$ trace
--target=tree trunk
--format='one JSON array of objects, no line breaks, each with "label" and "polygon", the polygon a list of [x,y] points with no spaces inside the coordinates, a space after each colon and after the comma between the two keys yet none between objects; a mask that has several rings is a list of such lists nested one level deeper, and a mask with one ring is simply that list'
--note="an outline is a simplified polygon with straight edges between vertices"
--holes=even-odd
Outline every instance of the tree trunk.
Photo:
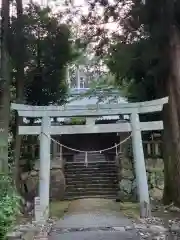
[{"label": "tree trunk", "polygon": [[165,105],[163,111],[163,121],[164,125],[163,138],[163,151],[164,169],[164,187],[163,198],[163,202],[165,205],[169,205],[173,201],[173,197],[172,182],[173,182],[172,177],[173,176],[172,169],[172,163],[173,159],[172,154],[172,148],[173,148],[170,135],[171,137],[170,117],[169,119],[170,114],[169,113],[170,109],[169,105]]},{"label": "tree trunk", "polygon": [[0,128],[1,132],[0,137],[0,171],[4,172],[8,172],[8,138],[10,114],[10,65],[10,61],[8,52],[7,41],[9,26],[9,0],[2,0],[1,17],[2,17],[1,26],[1,69],[0,90],[0,107],[1,105],[0,114]]},{"label": "tree trunk", "polygon": [[169,46],[170,52],[169,52],[171,67],[170,76],[166,83],[166,91],[169,96],[169,103],[166,111],[165,128],[164,133],[165,131],[166,149],[170,157],[167,158],[165,164],[165,178],[164,201],[166,203],[173,202],[180,207],[180,147],[180,90],[180,68],[179,70],[180,62],[180,39],[178,29],[174,27],[172,29],[171,35],[170,48]]},{"label": "tree trunk", "polygon": [[[24,98],[24,50],[25,52],[24,45],[23,26],[23,11],[22,0],[16,0],[17,12],[17,22],[18,20],[17,29],[17,41],[18,57],[17,68],[16,87],[16,102],[18,103],[22,103]],[[17,189],[20,190],[20,159],[21,141],[21,135],[18,134],[18,130],[19,124],[20,126],[22,122],[22,118],[20,118],[16,111],[15,119],[16,129],[14,153],[15,171],[14,175]]]},{"label": "tree trunk", "polygon": [[172,201],[178,205],[180,205],[180,190],[179,186],[180,180],[180,141],[179,143],[180,137],[180,127],[178,119],[178,110],[177,97],[175,92],[175,88],[174,79],[171,79],[170,83],[169,92],[170,92],[169,97],[169,107],[170,109],[169,114],[171,118],[170,124],[172,133],[170,137],[172,144],[172,151],[171,166],[172,172],[170,172],[170,173],[172,177],[172,181],[171,185],[172,191]]}]

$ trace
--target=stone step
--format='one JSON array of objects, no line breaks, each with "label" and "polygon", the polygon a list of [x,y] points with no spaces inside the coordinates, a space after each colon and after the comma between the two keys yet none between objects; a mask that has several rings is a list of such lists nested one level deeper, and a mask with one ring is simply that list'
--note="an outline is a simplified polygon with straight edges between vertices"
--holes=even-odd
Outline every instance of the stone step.
[{"label": "stone step", "polygon": [[90,188],[94,189],[99,188],[103,190],[104,189],[113,189],[118,187],[118,184],[112,183],[106,184],[108,185],[104,184],[99,183],[101,184],[89,184],[91,183],[87,184],[83,184],[83,183],[77,185],[76,183],[74,184],[73,182],[72,184],[68,184],[67,183],[66,188],[70,188],[72,187],[76,189],[81,189],[79,188],[84,189],[90,189]]},{"label": "stone step", "polygon": [[72,196],[66,195],[64,199],[67,200],[74,200],[82,198],[82,199],[89,198],[101,198],[105,199],[103,198],[108,199],[114,199],[114,201],[117,197],[117,196],[116,194],[112,194],[106,195],[108,194],[102,195],[96,194],[98,195],[89,195],[91,196],[87,195],[75,196],[70,195]]},{"label": "stone step", "polygon": [[[106,161],[103,160],[99,161],[93,161],[95,162],[89,161],[88,164],[89,166],[93,166],[97,165],[102,166],[116,165],[116,161]],[[76,161],[67,161],[66,160],[65,165],[72,166],[82,166],[84,164],[85,160],[85,158],[79,159],[81,161],[78,161],[74,162]]]},{"label": "stone step", "polygon": [[86,166],[86,163],[84,161],[83,162],[76,164],[65,164],[64,167],[68,169],[75,168],[80,168],[78,169],[83,168],[97,168],[101,169],[108,168],[116,168],[118,167],[114,164],[99,164],[101,163],[97,164],[91,164],[88,162]]},{"label": "stone step", "polygon": [[93,185],[89,186],[91,185],[87,186],[77,185],[73,184],[75,185],[66,185],[66,190],[70,190],[71,189],[73,191],[82,191],[97,190],[98,188],[98,192],[100,190],[101,192],[106,191],[116,190],[118,189],[118,185],[117,184],[113,184],[102,187],[99,185]]},{"label": "stone step", "polygon": [[118,188],[104,188],[102,191],[102,188],[75,188],[77,189],[73,188],[68,188],[67,186],[66,191],[66,192],[70,193],[70,192],[72,193],[83,194],[83,195],[88,193],[89,195],[89,193],[96,194],[103,194],[108,192],[109,193],[114,193],[118,192]]},{"label": "stone step", "polygon": [[72,182],[76,181],[77,183],[80,182],[91,183],[95,183],[95,184],[99,182],[105,183],[112,182],[116,182],[118,181],[118,177],[115,175],[111,176],[107,175],[104,176],[106,177],[101,177],[97,176],[89,177],[89,175],[85,176],[87,177],[83,176],[69,176],[65,175],[67,183],[68,182]]},{"label": "stone step", "polygon": [[[89,157],[91,159],[95,158],[96,160],[96,158],[107,159],[108,156],[111,156],[111,158],[115,158],[116,155],[114,154],[110,154],[112,155],[108,154],[110,155],[106,154],[101,153],[100,155],[100,152],[96,153],[88,153],[87,151],[87,157]],[[83,158],[85,156],[85,152],[81,153],[79,153],[75,155],[74,156],[75,159]]]},{"label": "stone step", "polygon": [[89,184],[96,184],[100,182],[104,184],[114,183],[118,183],[118,178],[110,178],[103,180],[105,179],[89,179],[79,178],[81,179],[68,178],[67,180],[66,178],[66,183],[69,184],[75,183],[76,184],[82,184],[80,183]]},{"label": "stone step", "polygon": [[[87,157],[90,159],[100,159],[104,160],[108,158],[104,155],[100,154],[93,155],[89,153],[87,153]],[[85,153],[80,154],[74,155],[74,159],[78,159],[83,158],[85,157]]]},{"label": "stone step", "polygon": [[95,179],[93,180],[99,180],[112,179],[116,179],[118,178],[118,174],[114,173],[101,173],[97,174],[93,173],[95,174],[91,173],[93,174],[87,173],[78,174],[74,173],[69,173],[65,172],[64,174],[67,180],[68,179],[78,179],[76,180],[80,179],[89,180]]},{"label": "stone step", "polygon": [[105,197],[110,196],[114,196],[115,199],[117,196],[117,191],[109,191],[111,192],[105,191],[101,192],[97,191],[92,191],[94,192],[87,191],[89,192],[66,192],[65,195],[65,199],[68,198],[74,198],[72,197],[82,198],[82,196],[90,197],[95,196],[93,197],[97,196],[95,197],[100,196]]},{"label": "stone step", "polygon": [[[89,166],[103,166],[101,167],[106,166],[115,166],[116,164],[116,162],[111,162],[97,161],[93,162],[89,161],[87,161]],[[80,160],[82,161],[74,162],[65,162],[65,165],[72,166],[80,166],[84,165],[85,159]]]},{"label": "stone step", "polygon": [[118,170],[116,169],[109,168],[111,169],[64,169],[64,173],[67,174],[77,174],[75,175],[84,174],[97,174],[95,175],[104,174],[102,173],[107,174],[114,174],[112,173],[117,174],[118,172]]},{"label": "stone step", "polygon": [[73,174],[73,172],[78,174],[82,172],[85,173],[113,173],[111,172],[117,173],[118,171],[118,169],[114,168],[103,168],[105,169],[98,168],[100,169],[96,168],[73,168],[75,169],[71,168],[71,169],[64,168],[64,172],[67,173]]},{"label": "stone step", "polygon": [[118,186],[118,183],[113,183],[103,184],[105,183],[101,184],[90,184],[89,182],[89,184],[79,183],[74,182],[72,183],[66,183],[66,188],[76,188],[74,189],[78,188],[76,189],[81,188],[87,189],[90,188],[101,188],[99,189],[104,188],[102,189],[109,188],[118,188],[119,184]]},{"label": "stone step", "polygon": [[111,187],[107,186],[109,187],[105,187],[102,189],[103,188],[99,186],[84,188],[76,186],[72,187],[67,186],[66,188],[66,192],[70,192],[83,193],[91,192],[95,192],[100,194],[104,192],[114,192],[118,191],[118,188],[115,186]]},{"label": "stone step", "polygon": [[110,184],[114,184],[118,183],[118,178],[114,178],[98,179],[99,178],[93,179],[94,178],[90,179],[86,179],[82,178],[81,179],[77,178],[77,179],[72,178],[68,178],[67,180],[66,178],[66,184],[84,184],[89,185],[94,184],[92,185],[101,184],[106,185]]},{"label": "stone step", "polygon": [[96,175],[101,174],[113,174],[111,173],[117,174],[118,170],[117,172],[117,169],[65,169],[65,174],[78,174],[76,175],[83,174],[98,174]]},{"label": "stone step", "polygon": [[[95,158],[93,159],[87,158],[87,160],[89,163],[90,164],[99,164],[103,165],[103,164],[105,165],[110,164],[114,165],[115,163],[114,159],[113,161],[108,161],[107,159],[107,161],[102,158]],[[81,157],[83,158],[79,158],[73,161],[66,161],[67,164],[73,164],[71,165],[76,164],[80,164],[84,162],[85,161],[85,157]]]},{"label": "stone step", "polygon": [[[116,166],[116,164],[114,163],[100,162],[96,162],[94,163],[86,161],[88,162],[88,166],[92,167],[96,166],[94,167],[98,166],[101,167],[112,166]],[[65,163],[65,167],[66,165],[70,167],[70,166],[74,166],[75,167],[80,166],[78,167],[84,166],[85,161],[83,160],[84,161],[73,163]]]},{"label": "stone step", "polygon": [[71,183],[66,183],[66,187],[69,188],[73,187],[74,188],[87,188],[85,189],[90,188],[114,188],[118,186],[118,184],[116,183],[111,182],[105,183],[97,183],[91,184],[93,183],[86,183],[88,184],[81,182],[83,183],[78,183],[78,184],[75,182]]},{"label": "stone step", "polygon": [[86,173],[92,173],[90,172],[97,173],[105,173],[103,172],[107,173],[105,172],[109,173],[114,172],[118,172],[118,169],[116,168],[103,168],[105,169],[101,168],[89,168],[83,167],[85,168],[76,168],[72,169],[74,168],[67,169],[69,168],[64,168],[64,172],[73,173],[73,171],[76,173],[82,172],[84,173],[88,172]]},{"label": "stone step", "polygon": [[88,171],[90,172],[84,171],[78,171],[80,172],[75,171],[73,172],[66,172],[64,173],[66,177],[71,177],[76,178],[77,176],[77,179],[80,175],[80,177],[84,177],[88,179],[89,178],[99,177],[99,179],[101,179],[107,177],[113,177],[118,176],[117,172],[115,171],[107,172],[109,171],[103,172],[99,172],[95,171],[97,172],[93,171],[95,172]]},{"label": "stone step", "polygon": [[92,181],[87,182],[89,181],[66,181],[66,186],[70,186],[85,187],[89,187],[94,186],[92,187],[96,186],[95,187],[97,186],[98,187],[100,186],[104,188],[109,187],[119,186],[118,185],[118,181],[116,181],[116,182],[112,180],[112,181],[110,180],[108,181],[104,182],[106,181],[93,182],[92,184]]},{"label": "stone step", "polygon": [[94,172],[85,172],[77,173],[79,174],[73,173],[65,172],[65,177],[68,178],[72,178],[76,179],[81,178],[88,178],[86,179],[90,178],[90,179],[95,177],[99,177],[99,179],[109,177],[107,178],[113,177],[111,178],[116,178],[117,176],[118,175],[114,172],[98,172],[100,173]]},{"label": "stone step", "polygon": [[99,171],[103,171],[102,172],[106,170],[114,170],[118,171],[118,167],[114,166],[91,166],[83,164],[83,166],[64,166],[64,170],[66,171],[70,170],[68,171],[77,170],[85,170],[89,171],[90,170],[95,171],[95,170]]},{"label": "stone step", "polygon": [[114,184],[118,183],[118,179],[116,178],[111,178],[101,179],[97,178],[93,179],[95,178],[89,179],[76,179],[75,183],[74,180],[75,179],[69,178],[67,179],[66,180],[66,184],[75,184],[73,183],[80,184],[99,184],[97,183],[106,184],[112,183]]},{"label": "stone step", "polygon": [[109,193],[113,193],[113,194],[118,192],[118,188],[117,187],[105,188],[102,190],[103,189],[99,187],[98,189],[98,187],[96,188],[97,187],[91,188],[79,188],[67,187],[65,191],[67,193],[73,193],[73,194],[77,193],[79,197],[79,194],[84,195],[88,193],[89,195],[89,193],[96,194],[104,194],[106,193],[107,195],[107,191]]}]

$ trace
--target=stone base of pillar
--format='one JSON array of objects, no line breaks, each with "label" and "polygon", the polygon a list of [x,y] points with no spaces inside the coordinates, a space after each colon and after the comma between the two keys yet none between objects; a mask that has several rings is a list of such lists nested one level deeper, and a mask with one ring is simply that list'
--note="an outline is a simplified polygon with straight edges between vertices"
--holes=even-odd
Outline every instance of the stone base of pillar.
[{"label": "stone base of pillar", "polygon": [[143,218],[147,218],[151,217],[151,208],[149,203],[145,202],[141,202],[140,205],[140,217]]}]

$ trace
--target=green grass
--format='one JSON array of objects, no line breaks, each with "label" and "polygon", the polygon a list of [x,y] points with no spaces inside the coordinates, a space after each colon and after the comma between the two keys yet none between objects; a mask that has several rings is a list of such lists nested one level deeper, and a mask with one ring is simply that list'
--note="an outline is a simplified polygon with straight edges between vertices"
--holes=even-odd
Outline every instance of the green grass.
[{"label": "green grass", "polygon": [[140,215],[139,217],[139,205],[138,203],[126,202],[122,202],[124,203],[120,203],[120,210],[123,214],[129,218],[138,219],[139,219]]},{"label": "green grass", "polygon": [[63,215],[67,212],[70,202],[71,201],[54,201],[50,203],[50,217],[54,218],[58,218],[58,219],[62,217],[63,217]]}]

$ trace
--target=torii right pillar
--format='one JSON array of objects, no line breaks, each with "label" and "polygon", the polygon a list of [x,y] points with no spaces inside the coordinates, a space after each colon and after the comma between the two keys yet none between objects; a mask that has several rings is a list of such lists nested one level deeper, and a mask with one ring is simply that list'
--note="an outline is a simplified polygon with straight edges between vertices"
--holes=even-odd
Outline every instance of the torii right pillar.
[{"label": "torii right pillar", "polygon": [[132,136],[133,153],[134,157],[134,161],[136,177],[137,188],[138,192],[140,207],[140,217],[145,218],[150,217],[151,215],[150,202],[149,195],[147,178],[144,154],[140,127],[139,114],[135,112],[131,114]]}]

